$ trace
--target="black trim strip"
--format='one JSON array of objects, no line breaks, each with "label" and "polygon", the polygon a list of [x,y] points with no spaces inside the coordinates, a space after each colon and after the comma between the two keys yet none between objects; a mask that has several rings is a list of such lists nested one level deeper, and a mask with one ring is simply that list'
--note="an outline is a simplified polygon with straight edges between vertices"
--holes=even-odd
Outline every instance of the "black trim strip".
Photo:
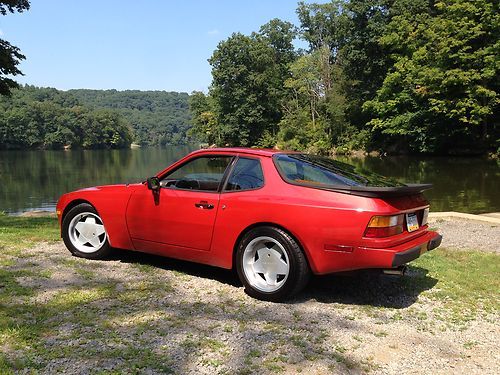
[{"label": "black trim strip", "polygon": [[442,235],[438,235],[429,241],[428,246],[428,251],[430,251],[440,246],[442,241]]},{"label": "black trim strip", "polygon": [[426,250],[430,251],[436,248],[440,245],[442,240],[442,236],[438,234],[433,238],[426,243],[416,246],[410,249],[403,252],[396,253],[393,258],[392,267],[397,267],[407,263],[416,259],[421,256],[421,250],[424,245]]},{"label": "black trim strip", "polygon": [[224,174],[222,178],[217,191],[220,193],[225,189],[228,181],[228,179],[233,170],[235,166],[237,161],[239,160],[239,156],[237,155],[235,156],[234,156],[226,169]]}]

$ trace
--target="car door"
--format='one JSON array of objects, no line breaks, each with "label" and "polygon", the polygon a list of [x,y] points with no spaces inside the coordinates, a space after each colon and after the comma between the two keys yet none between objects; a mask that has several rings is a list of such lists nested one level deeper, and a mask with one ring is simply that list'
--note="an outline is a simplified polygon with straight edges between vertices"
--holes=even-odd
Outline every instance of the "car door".
[{"label": "car door", "polygon": [[160,183],[161,187],[158,192],[150,191],[145,185],[140,188],[131,196],[127,211],[127,223],[130,235],[136,247],[143,246],[145,241],[157,244],[163,244],[182,248],[208,251],[210,248],[215,220],[219,203],[221,183],[233,157],[225,155],[210,155],[192,158],[174,170],[169,172],[164,176],[160,176]]}]

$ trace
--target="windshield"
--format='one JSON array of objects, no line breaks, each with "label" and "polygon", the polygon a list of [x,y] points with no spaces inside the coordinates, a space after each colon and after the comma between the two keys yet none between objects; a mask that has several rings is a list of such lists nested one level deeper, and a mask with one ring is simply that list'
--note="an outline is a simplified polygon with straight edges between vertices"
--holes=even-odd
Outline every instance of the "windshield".
[{"label": "windshield", "polygon": [[375,174],[354,166],[325,157],[305,154],[278,154],[274,156],[275,164],[279,172],[286,182],[313,187],[342,187],[353,186],[376,187],[396,187],[407,186],[398,181]]}]

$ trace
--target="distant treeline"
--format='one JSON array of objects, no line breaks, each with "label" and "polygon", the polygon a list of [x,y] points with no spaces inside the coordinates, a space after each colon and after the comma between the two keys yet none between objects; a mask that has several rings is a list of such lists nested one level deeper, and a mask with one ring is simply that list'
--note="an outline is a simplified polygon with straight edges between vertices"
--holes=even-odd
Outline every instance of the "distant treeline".
[{"label": "distant treeline", "polygon": [[189,127],[188,95],[182,93],[103,90],[78,90],[62,91],[51,88],[39,88],[31,86],[25,86],[21,88],[13,90],[11,97],[0,97],[0,149],[24,149],[35,148],[56,149],[68,146],[75,148],[118,148],[129,147],[132,141],[145,145],[172,144],[184,144],[187,139],[186,133]]},{"label": "distant treeline", "polygon": [[72,95],[82,104],[91,108],[106,108],[116,111],[129,121],[134,131],[134,142],[143,145],[179,145],[188,143],[187,131],[191,128],[191,117],[188,102],[189,95],[185,93],[158,91],[148,91],[128,90],[124,91],[110,90],[93,90],[80,89],[76,90],[69,90],[68,94]]},{"label": "distant treeline", "polygon": [[[479,153],[500,151],[499,96],[500,74],[499,54],[500,46],[500,13],[498,0],[335,0],[322,4],[299,2],[297,10],[299,26],[275,18],[250,35],[235,33],[219,44],[210,59],[213,79],[208,95],[200,92],[192,93],[193,132],[210,143],[247,146],[272,146],[325,153],[355,150],[375,150],[391,153]],[[307,50],[294,48],[297,38],[307,43]]]}]

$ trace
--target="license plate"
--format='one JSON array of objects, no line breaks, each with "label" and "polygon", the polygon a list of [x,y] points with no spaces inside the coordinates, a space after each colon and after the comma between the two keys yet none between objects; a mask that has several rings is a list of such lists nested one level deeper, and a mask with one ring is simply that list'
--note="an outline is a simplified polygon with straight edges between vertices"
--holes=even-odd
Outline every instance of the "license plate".
[{"label": "license plate", "polygon": [[406,216],[407,228],[408,232],[412,232],[418,230],[419,228],[418,219],[416,214],[414,213],[407,213]]}]

